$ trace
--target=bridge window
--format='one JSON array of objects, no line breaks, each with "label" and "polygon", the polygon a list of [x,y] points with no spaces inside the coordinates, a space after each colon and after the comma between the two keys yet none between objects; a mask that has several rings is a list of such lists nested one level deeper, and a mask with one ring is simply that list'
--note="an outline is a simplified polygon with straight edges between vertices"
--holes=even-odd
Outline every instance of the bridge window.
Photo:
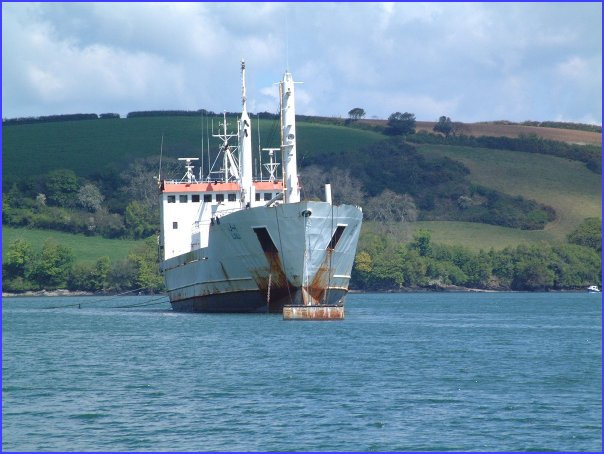
[{"label": "bridge window", "polygon": [[188,201],[188,195],[180,195],[179,198],[179,202],[182,203],[187,203]]},{"label": "bridge window", "polygon": [[233,202],[236,201],[236,194],[232,193],[229,193],[228,196],[228,200],[229,202]]},{"label": "bridge window", "polygon": [[216,194],[216,201],[219,202],[224,202],[224,194]]},{"label": "bridge window", "polygon": [[268,201],[272,199],[272,193],[264,193],[264,201]]},{"label": "bridge window", "polygon": [[255,194],[255,201],[260,201],[261,199],[261,194],[257,192]]},{"label": "bridge window", "polygon": [[199,194],[196,194],[192,195],[192,202],[194,203],[198,203],[200,200],[200,196]]},{"label": "bridge window", "polygon": [[213,196],[212,198],[212,194],[204,194],[204,202],[212,202]]},{"label": "bridge window", "polygon": [[178,222],[173,222],[173,229],[178,229]]},{"label": "bridge window", "polygon": [[167,198],[167,202],[170,203],[175,203],[175,199],[176,200],[174,195],[168,195]]}]

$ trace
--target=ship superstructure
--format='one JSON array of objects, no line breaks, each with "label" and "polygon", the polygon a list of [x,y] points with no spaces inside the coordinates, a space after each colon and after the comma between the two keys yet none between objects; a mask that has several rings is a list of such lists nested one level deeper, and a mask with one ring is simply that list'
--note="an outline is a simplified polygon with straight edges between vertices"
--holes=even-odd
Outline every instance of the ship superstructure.
[{"label": "ship superstructure", "polygon": [[279,84],[280,100],[281,148],[258,149],[265,157],[264,172],[254,175],[252,155],[252,125],[247,109],[245,65],[242,61],[242,111],[236,134],[228,133],[226,114],[215,137],[220,140],[219,167],[196,179],[194,170],[197,157],[182,158],[186,171],[182,179],[161,181],[161,225],[160,246],[164,259],[161,266],[173,310],[197,312],[280,312],[284,306],[342,306],[347,291],[362,220],[360,207],[332,204],[330,186],[326,186],[325,201],[301,201],[297,170],[294,83],[291,73],[287,72]]}]

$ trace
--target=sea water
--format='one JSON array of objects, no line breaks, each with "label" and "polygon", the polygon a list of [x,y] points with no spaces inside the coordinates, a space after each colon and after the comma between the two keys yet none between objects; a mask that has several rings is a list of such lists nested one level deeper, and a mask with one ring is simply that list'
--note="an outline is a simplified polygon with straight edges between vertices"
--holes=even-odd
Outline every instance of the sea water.
[{"label": "sea water", "polygon": [[178,314],[156,297],[5,298],[2,304],[2,450],[59,451],[488,451],[600,451],[602,447],[602,307],[600,295],[584,293],[403,293],[399,294],[349,294],[344,321],[283,321],[280,315],[209,314]]}]

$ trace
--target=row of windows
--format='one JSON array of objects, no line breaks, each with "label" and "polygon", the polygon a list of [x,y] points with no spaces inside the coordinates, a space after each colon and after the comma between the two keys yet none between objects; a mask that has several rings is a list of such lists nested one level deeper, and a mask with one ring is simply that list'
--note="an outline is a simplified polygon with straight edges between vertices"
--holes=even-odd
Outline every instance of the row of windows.
[{"label": "row of windows", "polygon": [[[213,202],[213,194],[204,194],[203,199],[204,202]],[[179,195],[179,203],[188,203],[189,200],[188,195]],[[191,202],[196,203],[200,202],[200,194],[192,194],[191,197]],[[176,203],[176,195],[167,195],[167,203]],[[228,201],[232,202],[236,201],[236,194],[230,192],[227,196]],[[224,202],[225,198],[225,194],[216,194],[216,202]]]},{"label": "row of windows", "polygon": [[[272,199],[273,197],[273,193],[264,193],[263,196],[264,196],[263,199],[264,201],[268,201]],[[261,195],[260,193],[256,193],[255,195],[255,199],[256,201],[260,201],[261,199]]]},{"label": "row of windows", "polygon": [[[213,202],[213,198],[214,194],[203,194],[203,202]],[[178,199],[180,203],[188,203],[189,199],[189,196],[185,194],[186,195],[178,195],[179,199]],[[225,198],[225,194],[215,194],[215,202],[224,202]],[[263,201],[270,201],[273,197],[273,193],[267,192],[263,194]],[[236,193],[228,193],[227,195],[227,199],[230,203],[236,201]],[[196,203],[200,202],[200,194],[192,194],[191,197],[191,202]],[[176,203],[176,195],[167,195],[167,203]],[[255,198],[256,202],[261,200],[261,194],[256,192]]]}]

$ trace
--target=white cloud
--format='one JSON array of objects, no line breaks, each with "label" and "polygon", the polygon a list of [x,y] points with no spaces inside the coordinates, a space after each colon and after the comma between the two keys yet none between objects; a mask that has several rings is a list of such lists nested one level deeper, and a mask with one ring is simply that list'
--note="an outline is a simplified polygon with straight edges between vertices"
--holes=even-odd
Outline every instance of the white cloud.
[{"label": "white cloud", "polygon": [[250,109],[274,111],[276,103],[268,88],[281,77],[287,61],[296,79],[305,82],[298,87],[298,113],[330,115],[361,105],[369,114],[384,118],[394,111],[413,111],[420,120],[446,115],[461,121],[508,119],[594,118],[601,123],[601,4],[516,3],[170,3],[3,3],[3,117],[75,112],[127,111],[147,109],[184,109],[237,110],[239,106],[239,60],[245,57],[248,69],[248,97]]},{"label": "white cloud", "polygon": [[591,86],[595,80],[602,80],[602,70],[594,72],[593,71],[598,61],[589,61],[588,59],[574,55],[575,56],[570,56],[564,61],[555,66],[555,70],[561,77],[569,81],[578,83],[579,84],[584,84],[589,83]]}]

